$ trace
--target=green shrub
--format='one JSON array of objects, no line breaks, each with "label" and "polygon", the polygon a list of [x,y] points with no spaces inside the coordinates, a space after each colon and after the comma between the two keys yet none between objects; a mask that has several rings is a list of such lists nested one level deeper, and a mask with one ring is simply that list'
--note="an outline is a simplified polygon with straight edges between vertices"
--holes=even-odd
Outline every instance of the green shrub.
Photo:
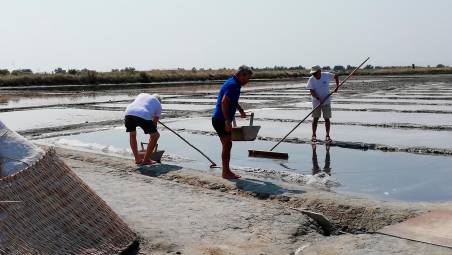
[{"label": "green shrub", "polygon": [[342,71],[346,70],[345,69],[344,66],[340,65],[335,65],[333,68],[333,70],[337,72]]},{"label": "green shrub", "polygon": [[0,69],[0,75],[2,75],[2,76],[10,74],[9,70],[7,69]]},{"label": "green shrub", "polygon": [[68,72],[68,74],[73,75],[75,75],[79,73],[79,71],[75,69],[69,69]]}]

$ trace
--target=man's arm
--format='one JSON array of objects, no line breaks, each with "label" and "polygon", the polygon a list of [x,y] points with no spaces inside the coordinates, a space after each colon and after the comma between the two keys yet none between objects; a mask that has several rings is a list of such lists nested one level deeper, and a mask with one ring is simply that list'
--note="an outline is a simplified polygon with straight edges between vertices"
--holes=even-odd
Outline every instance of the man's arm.
[{"label": "man's arm", "polygon": [[229,132],[232,130],[232,124],[229,117],[230,115],[229,108],[230,104],[230,100],[229,97],[225,96],[223,96],[221,104],[221,107],[224,119],[225,119],[225,129],[228,133]]},{"label": "man's arm", "polygon": [[310,89],[310,93],[312,96],[313,97],[320,101],[321,99],[320,98],[315,91],[316,90]]},{"label": "man's arm", "polygon": [[162,109],[161,104],[154,113],[152,120],[157,127],[157,125],[161,115]]},{"label": "man's arm", "polygon": [[310,92],[311,96],[315,98],[320,101],[321,100],[320,98],[315,91],[313,87],[312,80],[313,82],[313,77],[312,77],[308,80],[306,88],[310,90]]},{"label": "man's arm", "polygon": [[336,83],[336,87],[334,91],[335,94],[338,90],[339,88],[339,76],[336,74],[334,74],[334,79]]},{"label": "man's arm", "polygon": [[241,104],[237,104],[237,109],[238,109],[240,113],[242,118],[246,118],[246,114],[244,110],[240,105]]}]

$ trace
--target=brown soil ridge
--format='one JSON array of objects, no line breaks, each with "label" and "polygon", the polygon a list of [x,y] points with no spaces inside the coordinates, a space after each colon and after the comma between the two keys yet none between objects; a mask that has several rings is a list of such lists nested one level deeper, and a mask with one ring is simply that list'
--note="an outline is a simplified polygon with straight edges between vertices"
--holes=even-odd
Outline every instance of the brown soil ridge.
[{"label": "brown soil ridge", "polygon": [[[187,169],[169,170],[172,166],[163,164],[150,169],[147,174],[159,178],[196,187],[223,192],[236,195],[256,198],[260,200],[266,200],[286,207],[307,209],[325,215],[332,223],[336,234],[341,232],[354,233],[371,233],[383,227],[394,223],[401,222],[422,212],[423,210],[407,203],[384,202],[319,190],[311,187],[295,185],[288,183],[275,185],[263,180],[258,180],[266,185],[256,185],[245,180],[254,178],[247,178],[242,181],[232,182],[205,172]],[[131,160],[114,158],[116,160],[110,160],[108,156],[70,150],[58,148],[58,152],[62,157],[110,167],[122,172],[140,172]]]}]

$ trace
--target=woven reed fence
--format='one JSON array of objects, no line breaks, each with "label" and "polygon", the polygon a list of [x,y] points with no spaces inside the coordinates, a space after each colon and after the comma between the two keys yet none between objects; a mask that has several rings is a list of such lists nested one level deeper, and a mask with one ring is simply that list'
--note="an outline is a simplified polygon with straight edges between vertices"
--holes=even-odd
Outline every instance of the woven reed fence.
[{"label": "woven reed fence", "polygon": [[117,254],[128,248],[136,240],[136,236],[132,231],[104,201],[78,177],[71,170],[56,154],[51,148],[43,157],[33,165],[11,176],[0,178],[0,254]]}]

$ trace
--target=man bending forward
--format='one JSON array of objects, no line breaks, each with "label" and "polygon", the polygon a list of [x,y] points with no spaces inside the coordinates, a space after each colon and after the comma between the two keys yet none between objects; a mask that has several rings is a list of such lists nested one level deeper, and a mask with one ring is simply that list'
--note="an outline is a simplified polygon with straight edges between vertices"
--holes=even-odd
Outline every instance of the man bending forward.
[{"label": "man bending forward", "polygon": [[[135,99],[126,109],[125,116],[125,122],[126,132],[129,132],[130,146],[134,156],[136,164],[142,164],[149,165],[157,163],[149,158],[154,150],[160,135],[157,129],[157,124],[161,115],[162,108],[160,95],[156,94],[151,95],[146,93],[140,93]],[[146,153],[142,159],[138,153],[136,135],[136,127],[140,127],[145,133],[150,135]]]}]

